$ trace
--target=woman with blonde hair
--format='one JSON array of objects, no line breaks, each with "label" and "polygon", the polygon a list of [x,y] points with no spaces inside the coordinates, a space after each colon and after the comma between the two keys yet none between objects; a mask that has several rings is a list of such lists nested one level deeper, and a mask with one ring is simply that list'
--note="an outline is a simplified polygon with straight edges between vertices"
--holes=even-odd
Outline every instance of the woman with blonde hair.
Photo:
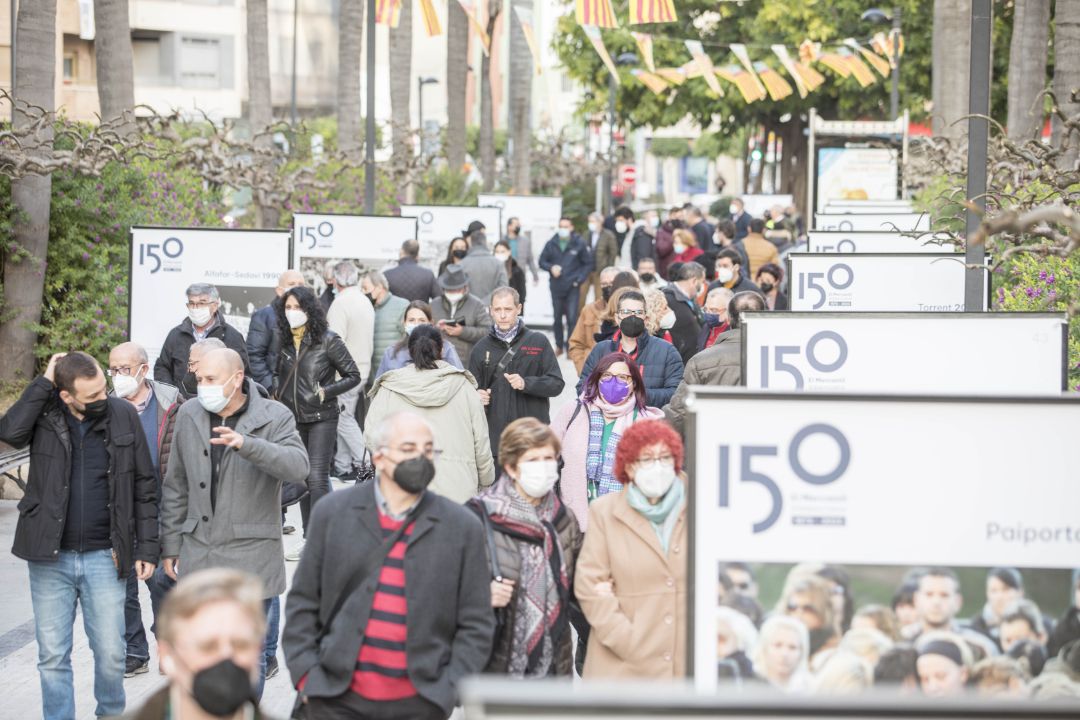
[{"label": "woman with blonde hair", "polygon": [[808,665],[809,649],[809,635],[805,626],[796,619],[783,615],[773,615],[763,625],[760,631],[758,642],[751,657],[755,673],[759,678],[785,693],[803,692],[808,688],[810,677]]},{"label": "woman with blonde hair", "polygon": [[810,641],[810,667],[812,668],[824,661],[827,652],[835,648],[839,642],[839,624],[831,598],[830,587],[827,581],[815,575],[806,575],[789,586],[777,606],[776,611],[800,621],[808,630]]},{"label": "woman with blonde hair", "polygon": [[840,639],[839,650],[853,653],[868,663],[871,667],[875,666],[882,655],[894,647],[894,641],[883,633],[873,628],[853,628]]},{"label": "woman with blonde hair", "polygon": [[646,331],[653,336],[674,344],[672,336],[669,331],[676,321],[675,313],[671,309],[663,292],[656,289],[644,291],[646,303],[646,314],[645,319]]},{"label": "woman with blonde hair", "polygon": [[749,618],[733,608],[726,606],[719,606],[716,613],[717,631],[717,660],[734,664],[738,669],[738,676],[742,679],[750,679],[754,677],[753,666],[749,656],[758,643],[758,631]]}]

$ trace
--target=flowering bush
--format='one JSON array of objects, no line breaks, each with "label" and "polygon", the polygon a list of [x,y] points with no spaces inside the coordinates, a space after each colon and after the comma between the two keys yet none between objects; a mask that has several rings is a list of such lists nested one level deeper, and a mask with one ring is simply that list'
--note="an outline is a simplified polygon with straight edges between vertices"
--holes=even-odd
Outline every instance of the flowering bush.
[{"label": "flowering bush", "polygon": [[[996,309],[1010,311],[1068,311],[1073,304],[1080,301],[1080,258],[1075,255],[1065,258],[1021,254],[1012,257],[997,279],[1001,281],[994,298]],[[1075,390],[1080,390],[1080,320],[1074,318],[1071,322],[1068,341],[1069,351],[1069,386]]]}]

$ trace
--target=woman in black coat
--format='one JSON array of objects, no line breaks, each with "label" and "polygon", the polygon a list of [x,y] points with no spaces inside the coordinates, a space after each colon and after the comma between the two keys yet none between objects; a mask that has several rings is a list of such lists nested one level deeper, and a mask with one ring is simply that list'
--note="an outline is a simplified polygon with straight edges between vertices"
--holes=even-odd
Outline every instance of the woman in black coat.
[{"label": "woman in black coat", "polygon": [[505,263],[510,286],[518,292],[521,304],[524,305],[526,297],[527,287],[526,275],[524,271],[512,256],[509,244],[504,239],[495,244],[493,252],[496,258],[503,260]]},{"label": "woman in black coat", "polygon": [[[296,287],[287,291],[275,307],[281,342],[274,379],[273,397],[287,406],[295,416],[298,430],[309,456],[310,470],[307,483],[309,492],[301,501],[301,511],[306,538],[311,508],[318,500],[330,492],[329,473],[336,438],[339,411],[336,398],[360,384],[361,375],[343,340],[328,329],[326,317],[318,300],[308,287]],[[300,559],[298,550],[285,557],[291,560]]]}]

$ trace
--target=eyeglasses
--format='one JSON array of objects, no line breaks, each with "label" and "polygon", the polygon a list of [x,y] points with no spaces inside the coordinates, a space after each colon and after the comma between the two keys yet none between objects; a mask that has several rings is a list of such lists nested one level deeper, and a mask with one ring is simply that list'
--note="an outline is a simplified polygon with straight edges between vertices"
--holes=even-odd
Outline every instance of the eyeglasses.
[{"label": "eyeglasses", "polygon": [[639,310],[623,309],[619,309],[616,314],[623,317],[636,316],[644,318],[646,315],[646,311],[643,309]]},{"label": "eyeglasses", "polygon": [[616,374],[609,372],[604,372],[600,377],[601,380],[609,380],[613,378],[617,378],[627,384],[631,384],[633,380],[632,376],[628,374]]},{"label": "eyeglasses", "polygon": [[207,308],[211,308],[215,303],[211,301],[205,302],[190,302],[186,303],[186,307],[193,310],[198,309]]},{"label": "eyeglasses", "polygon": [[733,587],[738,590],[743,591],[748,591],[751,586],[751,582],[743,582],[739,583],[733,583]]},{"label": "eyeglasses", "polygon": [[639,466],[651,463],[658,463],[665,464],[674,462],[674,457],[670,454],[662,454],[664,455],[655,456],[639,457],[634,464]]},{"label": "eyeglasses", "polygon": [[817,609],[813,606],[806,604],[801,605],[794,603],[789,603],[787,606],[787,613],[792,614],[798,612],[808,613],[809,614],[818,615]]},{"label": "eyeglasses", "polygon": [[442,449],[426,448],[422,450],[411,445],[405,445],[394,447],[384,447],[383,450],[393,450],[407,456],[407,459],[412,459],[422,455],[426,456],[429,460],[437,460],[442,456],[444,451]]},{"label": "eyeglasses", "polygon": [[106,370],[106,374],[110,377],[115,377],[119,375],[130,376],[133,374],[133,370],[137,370],[141,365],[134,368],[127,366],[111,367]]}]

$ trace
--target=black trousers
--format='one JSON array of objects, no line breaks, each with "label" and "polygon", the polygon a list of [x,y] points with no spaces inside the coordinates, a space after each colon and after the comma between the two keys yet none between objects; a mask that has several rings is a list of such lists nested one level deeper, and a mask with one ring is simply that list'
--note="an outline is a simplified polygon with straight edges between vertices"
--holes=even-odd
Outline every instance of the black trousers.
[{"label": "black trousers", "polygon": [[308,700],[306,715],[307,720],[445,720],[448,716],[440,707],[419,696],[402,700],[378,702],[366,700],[350,690],[336,698],[312,698]]},{"label": "black trousers", "polygon": [[329,470],[333,457],[337,432],[337,417],[312,423],[297,423],[297,428],[308,454],[310,467],[307,483],[309,492],[300,502],[305,538],[307,534],[311,509],[315,503],[330,492]]}]

